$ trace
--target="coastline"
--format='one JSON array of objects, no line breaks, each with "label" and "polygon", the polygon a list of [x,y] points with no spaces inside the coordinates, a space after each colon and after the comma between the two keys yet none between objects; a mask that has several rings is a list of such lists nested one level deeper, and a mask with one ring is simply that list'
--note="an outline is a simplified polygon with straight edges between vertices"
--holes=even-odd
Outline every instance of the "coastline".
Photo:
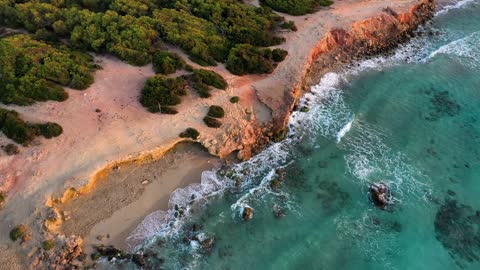
[{"label": "coastline", "polygon": [[[301,95],[304,89],[308,88],[321,74],[319,73],[312,74],[309,70],[315,70],[319,62],[317,56],[319,39],[325,40],[315,36],[309,39],[316,39],[315,45],[306,57],[307,61],[292,70],[292,66],[297,66],[299,59],[288,62],[296,54],[290,55],[287,59],[286,63],[282,63],[273,74],[264,76],[246,76],[242,78],[229,75],[220,67],[212,69],[224,75],[229,82],[230,86],[226,93],[215,93],[212,101],[208,100],[207,103],[212,104],[218,103],[225,104],[226,96],[234,95],[238,95],[242,96],[241,103],[238,107],[234,107],[230,113],[228,123],[224,130],[218,130],[212,131],[200,126],[199,120],[194,122],[197,128],[198,125],[202,135],[200,142],[210,153],[223,157],[236,150],[241,150],[253,146],[259,132],[257,121],[262,124],[268,123],[273,121],[281,124],[273,124],[273,131],[280,131],[285,124],[289,114],[292,110],[297,100]],[[169,159],[164,154],[176,146],[182,140],[178,138],[178,131],[182,130],[183,126],[174,124],[174,130],[166,133],[167,136],[157,141],[150,140],[149,135],[141,134],[136,134],[136,136],[145,136],[146,138],[133,137],[136,139],[130,139],[131,144],[128,144],[120,150],[112,152],[109,157],[116,156],[123,157],[122,150],[130,151],[137,149],[136,153],[125,158],[102,163],[103,158],[94,163],[97,168],[93,177],[89,177],[85,172],[79,173],[86,166],[80,166],[77,171],[69,174],[62,174],[57,178],[53,180],[49,180],[50,185],[43,183],[40,185],[41,180],[53,175],[53,171],[47,171],[43,174],[37,175],[34,169],[19,176],[17,174],[12,177],[11,195],[17,195],[19,190],[29,190],[31,194],[36,194],[35,199],[30,204],[35,205],[45,197],[38,198],[38,194],[53,194],[53,197],[63,197],[62,202],[67,202],[71,196],[78,193],[61,193],[72,187],[76,188],[79,194],[93,194],[92,189],[96,184],[103,185],[101,178],[108,174],[107,172],[120,164],[121,168],[131,166],[121,164],[140,162],[138,163],[148,162],[140,166],[148,166],[149,162],[157,163]],[[96,242],[97,235],[104,234],[105,230],[101,229],[118,222],[120,213],[130,213],[136,204],[141,204],[141,199],[142,195],[138,196],[129,197],[129,203],[119,208],[114,211],[110,211],[110,217],[103,216],[93,224],[88,225],[93,231],[81,233],[81,236],[88,235],[85,242],[84,246]],[[335,17],[331,18],[332,22],[325,23],[320,31],[324,30],[324,35],[328,35],[328,29],[339,27],[346,27],[359,17],[374,14],[379,12],[378,8],[386,5],[379,3],[373,3],[371,9],[370,13],[366,12],[363,14],[353,16],[335,26],[333,22],[339,19]],[[167,183],[170,185],[180,184],[177,187],[197,181],[199,174],[206,168],[211,168],[205,165],[194,168],[188,168],[183,176],[177,174],[175,178],[177,181]],[[121,248],[121,240],[126,231],[134,227],[122,224],[123,229],[119,228],[113,232],[109,232],[112,236],[101,243],[108,244],[113,244]],[[142,209],[143,213],[137,213],[132,224],[142,219],[145,215],[150,213],[154,210],[163,209],[165,205],[166,194],[170,194],[172,191],[162,193],[162,198],[153,204],[154,206],[147,209]],[[286,34],[291,36],[301,34],[306,35],[311,26],[316,23],[311,21],[306,23],[297,33]],[[417,1],[398,1],[397,9],[405,9],[410,8],[410,4]],[[17,159],[8,162],[3,168],[0,163],[0,169],[8,168],[12,164],[19,168],[23,163]],[[191,163],[203,163],[212,158],[203,156],[192,159]],[[184,109],[192,112],[188,107],[199,99],[192,99],[185,102],[185,108],[182,104],[180,111]],[[115,60],[107,57],[99,59],[115,66],[122,65]],[[138,68],[143,77],[147,77],[150,73],[151,66],[144,68]],[[342,11],[348,3],[342,1],[339,7],[334,5],[333,13]],[[317,69],[323,72],[327,69],[335,68],[334,62],[329,62],[329,64]],[[60,232],[68,234],[78,230],[77,228],[65,229],[63,224]],[[81,154],[85,157],[99,151],[92,147],[89,151],[85,151]],[[196,111],[192,114],[197,115],[203,113],[205,105],[201,106],[196,106]],[[178,123],[187,119],[188,115],[185,114],[174,119],[173,121]],[[39,108],[25,108],[23,112],[31,115]],[[30,173],[36,177],[30,182],[21,179]],[[35,215],[32,219],[36,219],[46,214],[33,214],[28,211],[24,211],[26,215],[30,216]],[[44,187],[33,189],[27,188],[26,184],[37,184]],[[26,160],[26,162],[47,162],[41,160],[46,157],[43,155],[35,160]],[[294,18],[298,21],[307,17],[312,17],[322,12],[313,14]],[[0,243],[5,241],[6,230],[1,229],[2,235],[0,238]],[[173,120],[168,119],[156,124],[157,128]],[[295,44],[289,43],[287,38],[287,43],[279,47],[292,48]],[[7,216],[11,217],[13,212],[19,208],[9,208]],[[281,112],[281,115],[267,115],[266,111]],[[132,100],[126,100],[125,106],[132,106]],[[252,116],[244,112],[249,109],[255,112]],[[108,129],[103,125],[97,125],[99,130]],[[42,141],[42,147],[48,148],[47,144],[53,144]],[[240,123],[235,123],[236,116],[241,118]],[[20,196],[12,197],[12,201],[19,200]],[[45,110],[43,112],[47,116],[54,117]],[[89,214],[87,213],[75,218],[80,219]],[[51,147],[59,150],[58,146],[62,141],[55,143],[57,148]],[[242,132],[246,129],[247,136],[243,136]],[[151,116],[147,116],[153,120],[151,122],[158,120]],[[157,131],[157,134],[166,135],[164,132]],[[78,162],[73,162],[70,166],[76,166]],[[15,221],[23,222],[17,217]],[[284,78],[278,82],[279,76]],[[156,149],[145,151],[140,149]],[[157,187],[156,183],[151,183],[151,185]],[[68,177],[67,181],[60,180]],[[142,123],[142,125],[147,125],[150,123]],[[279,94],[279,89],[284,92]],[[229,104],[229,109],[234,105]],[[309,44],[313,44],[312,41],[308,41]],[[81,99],[83,92],[79,94]],[[89,169],[85,171],[87,172],[93,171]],[[332,57],[323,55],[330,59]],[[357,1],[346,1],[349,2],[359,2]],[[342,66],[343,63],[336,63]],[[362,1],[358,3],[366,4]],[[108,72],[113,72],[106,68]],[[286,74],[285,70],[290,70]],[[284,82],[288,82],[280,87]],[[106,138],[105,143],[109,143]],[[71,146],[76,146],[73,142]],[[359,8],[358,6],[350,9]],[[174,170],[170,167],[168,170]],[[158,186],[166,187],[159,184]],[[109,123],[116,125],[117,123]],[[176,175],[172,172],[172,176]],[[67,196],[59,196],[63,194]],[[36,228],[40,230],[43,228]]]}]

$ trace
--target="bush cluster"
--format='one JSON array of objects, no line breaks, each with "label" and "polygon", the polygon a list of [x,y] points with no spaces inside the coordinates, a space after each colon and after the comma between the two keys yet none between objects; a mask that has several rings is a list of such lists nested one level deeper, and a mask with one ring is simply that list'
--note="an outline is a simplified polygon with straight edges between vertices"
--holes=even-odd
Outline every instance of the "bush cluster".
[{"label": "bush cluster", "polygon": [[61,135],[63,131],[61,126],[55,123],[47,122],[48,123],[36,124],[28,123],[21,119],[18,113],[14,111],[5,110],[0,108],[0,130],[9,138],[20,144],[27,145],[37,136],[43,136],[48,139]]},{"label": "bush cluster", "polygon": [[275,10],[297,16],[315,12],[319,7],[324,6],[329,6],[334,2],[331,0],[293,0],[295,1],[289,0],[260,0],[260,3],[265,6],[267,6]]},{"label": "bush cluster", "polygon": [[55,42],[66,39],[71,46],[80,50],[88,50],[100,53],[110,53],[134,65],[143,65],[152,61],[152,54],[161,47],[161,40],[180,47],[196,62],[202,65],[214,65],[218,62],[225,62],[231,48],[237,44],[248,44],[256,46],[269,46],[281,44],[285,39],[276,35],[276,30],[285,21],[282,17],[275,14],[270,8],[256,7],[237,0],[179,0],[175,1],[157,0],[128,0],[36,1],[0,0],[0,24],[26,29],[37,38]]},{"label": "bush cluster", "polygon": [[223,118],[225,114],[225,112],[223,108],[219,106],[214,105],[210,106],[207,116],[215,118]]},{"label": "bush cluster", "polygon": [[85,54],[71,51],[64,47],[57,48],[42,42],[34,40],[29,36],[20,34],[0,39],[0,101],[7,104],[29,105],[37,101],[44,101],[49,100],[62,101],[67,99],[68,95],[61,86],[66,86],[77,89],[84,89],[93,83],[93,77],[91,73],[93,66],[91,57]]},{"label": "bush cluster", "polygon": [[199,137],[200,133],[195,129],[193,128],[187,128],[186,130],[181,133],[180,133],[179,137],[184,138],[190,138],[194,140],[195,140]]},{"label": "bush cluster", "polygon": [[193,84],[193,88],[196,90],[200,97],[207,98],[211,96],[209,92],[210,92],[210,86],[220,89],[225,90],[228,85],[224,78],[220,75],[212,71],[199,69],[193,71],[193,73],[190,77]]},{"label": "bush cluster", "polygon": [[18,239],[22,239],[22,241],[26,240],[28,236],[29,232],[29,228],[25,225],[21,224],[11,230],[9,235],[11,240],[13,241],[17,241]]},{"label": "bush cluster", "polygon": [[154,71],[157,73],[163,74],[165,75],[175,73],[176,71],[181,69],[185,67],[186,63],[185,62],[180,56],[175,53],[173,53],[165,51],[159,51],[153,55],[153,59],[152,60]]},{"label": "bush cluster", "polygon": [[283,61],[289,52],[281,49],[276,49],[272,50],[268,48],[261,48],[244,44],[242,45],[238,45],[231,50],[228,59],[226,67],[232,73],[236,75],[254,74],[271,73],[276,66],[276,63]]},{"label": "bush cluster", "polygon": [[174,112],[170,106],[174,106],[180,104],[181,100],[181,96],[187,95],[185,90],[186,84],[185,80],[181,77],[177,78],[168,78],[161,75],[156,75],[146,81],[140,96],[140,100],[141,104],[145,107],[151,112],[160,112],[170,114]]},{"label": "bush cluster", "polygon": [[3,192],[0,191],[0,207],[2,207],[5,202],[5,194],[4,196]]}]

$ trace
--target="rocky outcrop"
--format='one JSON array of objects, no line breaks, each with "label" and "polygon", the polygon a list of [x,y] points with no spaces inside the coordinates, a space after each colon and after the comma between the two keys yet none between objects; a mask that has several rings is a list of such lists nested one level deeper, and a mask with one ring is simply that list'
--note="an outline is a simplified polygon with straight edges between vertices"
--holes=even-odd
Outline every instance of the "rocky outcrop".
[{"label": "rocky outcrop", "polygon": [[311,52],[306,65],[307,69],[306,74],[301,83],[292,88],[288,96],[284,98],[285,104],[281,106],[282,110],[276,113],[274,120],[274,131],[279,132],[286,126],[289,117],[294,106],[301,94],[303,89],[307,89],[321,77],[327,71],[342,65],[361,58],[389,52],[400,44],[414,36],[414,31],[421,25],[432,18],[436,7],[435,0],[421,0],[419,3],[410,8],[407,12],[399,13],[390,8],[385,8],[382,13],[378,15],[365,20],[353,23],[350,30],[340,29],[333,29],[327,33],[324,37]]}]

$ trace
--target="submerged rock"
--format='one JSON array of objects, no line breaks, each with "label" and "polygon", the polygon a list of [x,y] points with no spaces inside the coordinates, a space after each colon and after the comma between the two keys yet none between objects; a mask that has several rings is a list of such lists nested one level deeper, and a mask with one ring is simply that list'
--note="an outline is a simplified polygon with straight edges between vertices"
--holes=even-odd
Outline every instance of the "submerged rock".
[{"label": "submerged rock", "polygon": [[378,183],[372,183],[369,187],[369,196],[375,206],[383,210],[385,210],[388,206],[393,204],[393,198],[390,190],[386,184],[382,182]]},{"label": "submerged rock", "polygon": [[456,200],[447,199],[445,203],[440,207],[436,215],[434,224],[435,228],[435,235],[437,240],[442,244],[449,254],[460,268],[465,268],[468,263],[476,262],[480,261],[480,220],[479,211],[472,208],[470,205],[458,204]]}]

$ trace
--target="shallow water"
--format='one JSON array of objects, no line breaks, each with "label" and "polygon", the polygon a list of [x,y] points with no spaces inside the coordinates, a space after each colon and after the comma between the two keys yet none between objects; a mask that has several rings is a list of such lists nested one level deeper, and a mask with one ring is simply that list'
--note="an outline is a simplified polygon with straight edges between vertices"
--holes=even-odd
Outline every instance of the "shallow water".
[{"label": "shallow water", "polygon": [[[147,263],[154,269],[424,269],[480,269],[480,182],[480,15],[480,2],[475,2],[440,13],[426,29],[434,34],[420,37],[396,51],[393,56],[381,57],[360,63],[342,74],[327,74],[302,101],[311,108],[308,113],[295,112],[290,122],[291,131],[286,141],[274,145],[250,161],[215,172],[204,172],[201,185],[178,191],[172,196],[171,211],[154,213],[133,235],[129,241],[148,256]],[[394,192],[395,204],[384,211],[374,207],[368,197],[368,183],[386,182]],[[199,232],[215,237],[215,244],[211,250],[203,250],[194,239]],[[254,218],[248,222],[241,220],[241,210],[247,206],[254,208]],[[193,223],[201,225],[200,231],[192,232]],[[146,243],[138,245],[145,237]]]}]

